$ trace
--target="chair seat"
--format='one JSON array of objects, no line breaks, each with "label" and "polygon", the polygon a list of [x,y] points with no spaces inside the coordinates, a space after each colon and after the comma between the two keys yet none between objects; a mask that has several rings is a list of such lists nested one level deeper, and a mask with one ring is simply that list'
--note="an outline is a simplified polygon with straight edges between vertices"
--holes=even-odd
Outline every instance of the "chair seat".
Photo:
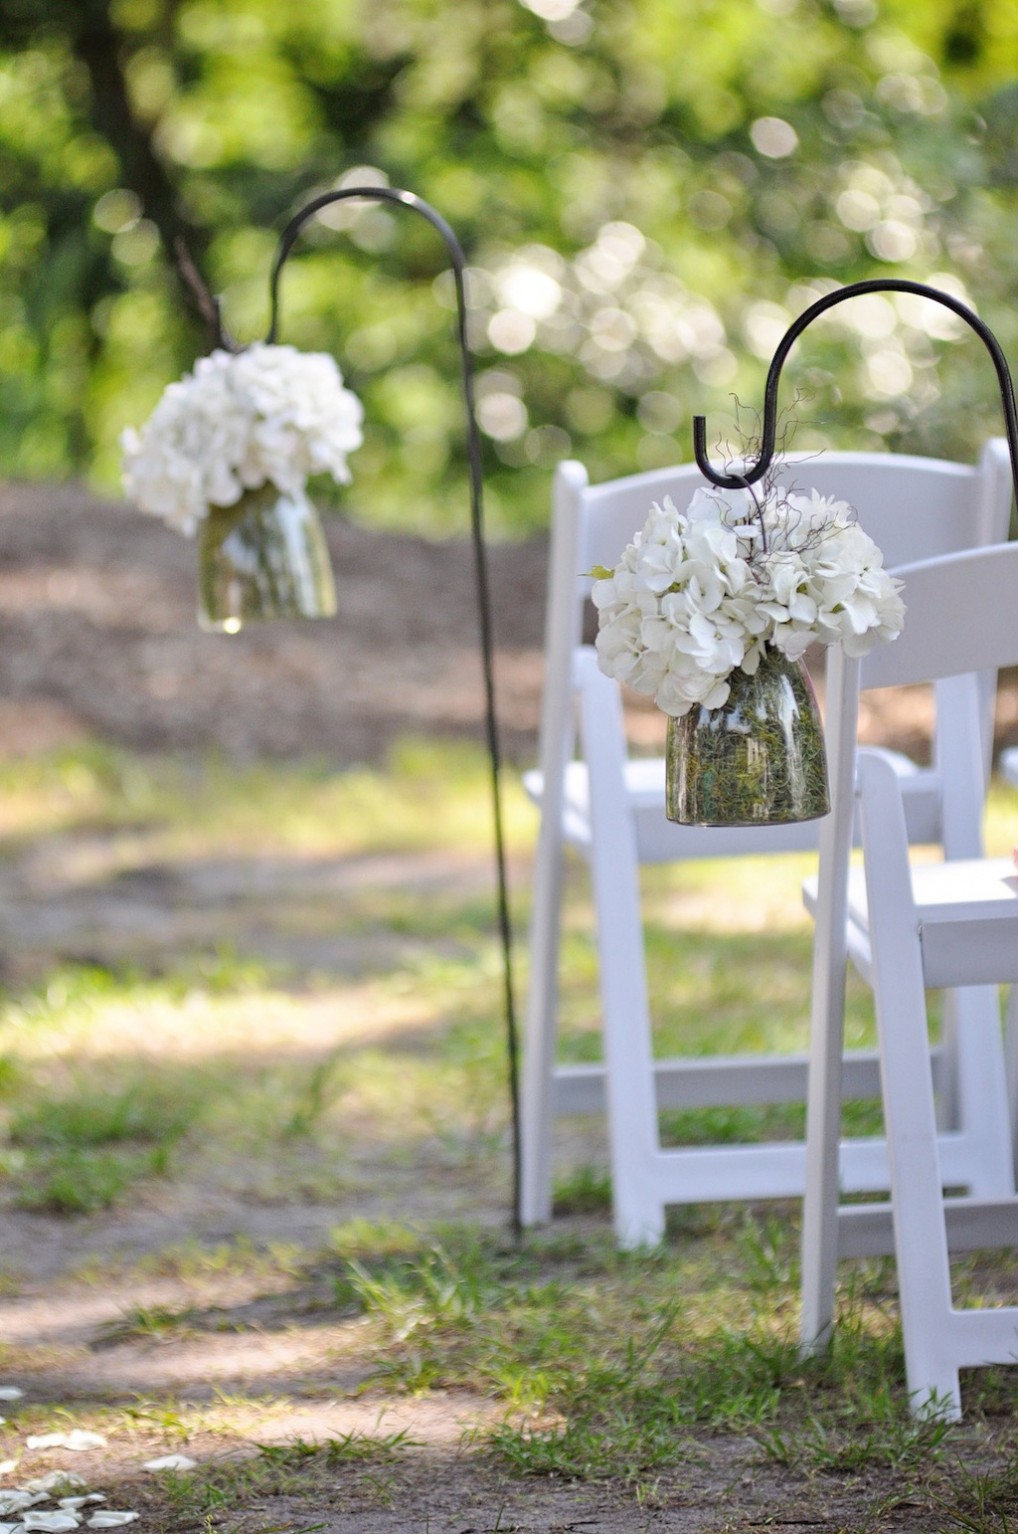
[{"label": "chair seat", "polygon": [[[975,859],[912,865],[911,875],[926,981],[929,987],[973,985],[1018,979],[1018,871],[1010,859]],[[868,930],[868,914],[864,870],[853,868],[848,879],[848,920],[856,929]]]},{"label": "chair seat", "polygon": [[[675,825],[665,818],[665,759],[661,757],[627,759],[624,765],[625,798],[632,811],[640,864],[650,864],[732,856],[758,855],[815,850],[817,841],[816,821],[802,822],[782,826],[710,827]],[[566,841],[586,856],[591,844],[590,775],[586,763],[575,759],[567,765],[563,785],[563,834]],[[540,805],[543,795],[543,776],[538,770],[524,774],[523,787],[533,802]]]},{"label": "chair seat", "polygon": [[[813,851],[817,844],[817,821],[801,822],[783,826],[719,827],[678,826],[667,821],[664,814],[666,769],[664,757],[627,758],[624,765],[625,796],[633,814],[640,863],[685,861],[692,859]],[[911,836],[914,842],[939,838],[940,778],[933,770],[919,768],[904,754],[885,750],[881,754],[894,764],[906,798]],[[563,834],[566,841],[586,856],[591,844],[590,784],[587,764],[579,759],[568,762],[563,779]],[[545,779],[538,769],[523,774],[523,788],[534,803],[541,805]]]}]

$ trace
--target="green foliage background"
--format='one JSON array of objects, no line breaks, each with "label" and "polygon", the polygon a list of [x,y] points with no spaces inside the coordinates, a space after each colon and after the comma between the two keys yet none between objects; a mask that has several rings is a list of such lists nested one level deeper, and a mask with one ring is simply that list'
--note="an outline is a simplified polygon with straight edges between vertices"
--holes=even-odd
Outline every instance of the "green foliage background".
[{"label": "green foliage background", "polygon": [[[1018,342],[1014,224],[1018,178],[1018,4],[1010,0],[565,0],[0,0],[0,461],[7,476],[86,474],[101,487],[117,486],[119,430],[143,419],[165,385],[209,345],[187,307],[169,250],[182,235],[242,341],[266,332],[268,267],[279,229],[302,200],[360,173],[418,191],[452,222],[468,251],[482,418],[489,442],[489,522],[502,531],[524,532],[546,521],[549,467],[572,453],[598,478],[690,456],[690,415],[703,410],[717,439],[733,422],[733,394],[755,406],[772,348],[789,320],[825,288],[866,276],[908,276],[948,285],[973,301],[1012,355]],[[310,229],[286,272],[283,340],[333,351],[368,408],[368,431],[343,508],[375,522],[452,531],[465,527],[462,433],[448,275],[436,235],[411,213],[346,204]],[[797,347],[788,380],[809,390],[795,445],[885,446],[969,457],[1000,421],[992,370],[977,340],[934,305],[875,297],[842,307]]]}]

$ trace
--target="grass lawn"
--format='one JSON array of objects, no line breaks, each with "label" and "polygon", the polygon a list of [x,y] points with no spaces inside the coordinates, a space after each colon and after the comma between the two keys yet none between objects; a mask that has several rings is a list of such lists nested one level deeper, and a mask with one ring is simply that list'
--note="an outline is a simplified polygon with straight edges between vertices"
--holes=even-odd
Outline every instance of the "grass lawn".
[{"label": "grass lawn", "polygon": [[[96,745],[0,765],[0,908],[7,935],[0,1032],[0,1206],[5,1224],[0,1379],[23,1390],[0,1427],[0,1519],[5,1488],[69,1465],[55,1450],[27,1448],[29,1436],[83,1428],[107,1440],[70,1467],[151,1531],[531,1529],[753,1529],[771,1522],[833,1531],[1018,1529],[1017,1369],[975,1371],[965,1382],[966,1422],[954,1428],[907,1414],[892,1263],[844,1264],[838,1337],[828,1357],[805,1364],[797,1355],[797,1209],[791,1204],[674,1209],[663,1249],[624,1256],[612,1248],[603,1126],[579,1121],[560,1135],[556,1222],[517,1246],[510,1238],[505,1068],[485,764],[471,747],[407,742],[382,772],[135,756]],[[797,892],[808,857],[645,872],[650,988],[662,1052],[803,1048],[811,934]],[[576,1061],[598,1055],[598,1012],[588,893],[579,869],[569,884],[562,1048]],[[674,1142],[796,1133],[803,1115],[798,1108],[670,1114],[662,1127]],[[535,820],[511,774],[506,804],[522,997],[527,883]],[[957,1263],[959,1295],[1015,1298],[1014,1258],[977,1254]],[[1018,791],[994,789],[989,850],[1018,846]],[[854,1045],[872,1038],[867,993],[852,987],[848,1033]],[[145,1461],[179,1450],[196,1464],[145,1472]],[[875,1124],[873,1104],[852,1105],[856,1128]]]}]

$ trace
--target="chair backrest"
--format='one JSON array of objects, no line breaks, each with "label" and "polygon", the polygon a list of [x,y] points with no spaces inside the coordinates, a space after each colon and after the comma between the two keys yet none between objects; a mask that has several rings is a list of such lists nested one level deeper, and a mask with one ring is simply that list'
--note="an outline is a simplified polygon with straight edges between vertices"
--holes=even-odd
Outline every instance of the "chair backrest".
[{"label": "chair backrest", "polygon": [[[847,501],[858,511],[860,523],[881,548],[887,568],[991,542],[1003,541],[1007,533],[1011,494],[1010,464],[1005,440],[993,438],[986,444],[978,467],[907,455],[844,452],[789,456],[781,481],[788,489],[812,490]],[[555,514],[574,517],[577,564],[573,575],[581,575],[599,565],[613,567],[654,503],[669,495],[681,513],[704,480],[696,464],[671,467],[590,486],[583,466],[572,461],[559,467],[562,494]],[[589,594],[589,580],[573,587],[573,600],[580,602]]]},{"label": "chair backrest", "polygon": [[890,644],[877,646],[861,663],[861,687],[876,688],[949,678],[975,671],[1018,665],[1018,543],[1001,543],[902,565],[895,572],[902,581],[906,616],[903,632]]},{"label": "chair backrest", "polygon": [[[905,628],[893,643],[878,646],[858,664],[858,686],[863,690],[933,681],[937,700],[937,836],[947,857],[981,856],[983,811],[988,775],[997,668],[1018,663],[1018,544],[1002,543],[897,567],[906,606]],[[927,839],[910,818],[911,840]]]},{"label": "chair backrest", "polygon": [[[904,630],[893,643],[879,646],[859,663],[858,684],[863,689],[935,682],[940,733],[938,767],[938,836],[947,857],[976,857],[982,854],[983,809],[988,778],[988,725],[992,725],[992,703],[998,667],[1018,664],[1018,545],[1009,542],[898,567],[906,609]],[[979,675],[982,686],[973,687],[973,674]],[[911,839],[920,839],[910,821]]]},{"label": "chair backrest", "polygon": [[[881,548],[887,568],[1006,539],[1011,505],[1010,461],[1004,439],[987,441],[977,467],[907,455],[841,452],[819,456],[790,455],[783,483],[848,501],[858,511],[860,523]],[[547,672],[570,672],[572,648],[581,641],[584,603],[593,585],[588,573],[597,565],[612,567],[646,518],[652,504],[668,495],[681,512],[704,481],[696,464],[686,464],[590,486],[584,465],[569,460],[559,466],[556,476],[546,640]]]}]

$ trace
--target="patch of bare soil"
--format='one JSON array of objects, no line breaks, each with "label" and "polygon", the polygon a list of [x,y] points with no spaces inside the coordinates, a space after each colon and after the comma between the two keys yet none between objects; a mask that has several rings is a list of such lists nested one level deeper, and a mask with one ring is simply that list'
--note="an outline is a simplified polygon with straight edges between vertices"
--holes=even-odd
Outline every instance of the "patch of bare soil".
[{"label": "patch of bare soil", "polygon": [[[231,757],[322,755],[341,763],[379,760],[396,736],[417,733],[468,733],[479,738],[482,701],[473,562],[467,542],[434,543],[410,536],[382,536],[332,517],[326,526],[338,587],[339,611],[333,620],[253,625],[237,636],[205,635],[195,624],[195,545],[121,503],[99,501],[75,486],[0,485],[0,748],[7,754],[90,733],[137,749],[218,748]],[[508,749],[525,754],[532,746],[540,684],[545,562],[544,541],[493,546],[489,556],[499,663],[500,714]]]},{"label": "patch of bare soil", "polygon": [[[224,1527],[250,1534],[513,1534],[715,1534],[741,1534],[779,1527],[797,1534],[818,1530],[847,1534],[879,1529],[882,1534],[933,1534],[928,1512],[906,1505],[875,1522],[859,1522],[853,1514],[865,1490],[873,1504],[883,1495],[893,1502],[893,1488],[879,1478],[858,1477],[848,1495],[836,1484],[762,1466],[755,1446],[747,1440],[690,1437],[683,1466],[653,1479],[639,1499],[619,1485],[575,1482],[553,1476],[533,1480],[507,1475],[456,1441],[475,1406],[435,1391],[429,1398],[381,1408],[368,1397],[362,1409],[328,1407],[294,1412],[288,1422],[252,1424],[258,1444],[337,1439],[359,1420],[375,1433],[406,1433],[409,1441],[395,1465],[346,1464],[308,1457],[296,1489],[292,1476],[266,1477],[241,1514],[213,1513],[210,1523],[166,1515],[165,1502],[139,1467],[158,1449],[157,1440],[140,1431],[131,1452],[104,1456],[104,1475],[97,1479],[81,1461],[89,1485],[102,1486],[111,1506],[134,1508],[143,1514],[136,1528],[167,1534],[202,1534]],[[212,1433],[188,1443],[188,1451],[215,1455],[215,1467],[235,1466],[251,1449],[236,1446],[225,1452]],[[40,1471],[59,1456],[37,1455]]]}]

